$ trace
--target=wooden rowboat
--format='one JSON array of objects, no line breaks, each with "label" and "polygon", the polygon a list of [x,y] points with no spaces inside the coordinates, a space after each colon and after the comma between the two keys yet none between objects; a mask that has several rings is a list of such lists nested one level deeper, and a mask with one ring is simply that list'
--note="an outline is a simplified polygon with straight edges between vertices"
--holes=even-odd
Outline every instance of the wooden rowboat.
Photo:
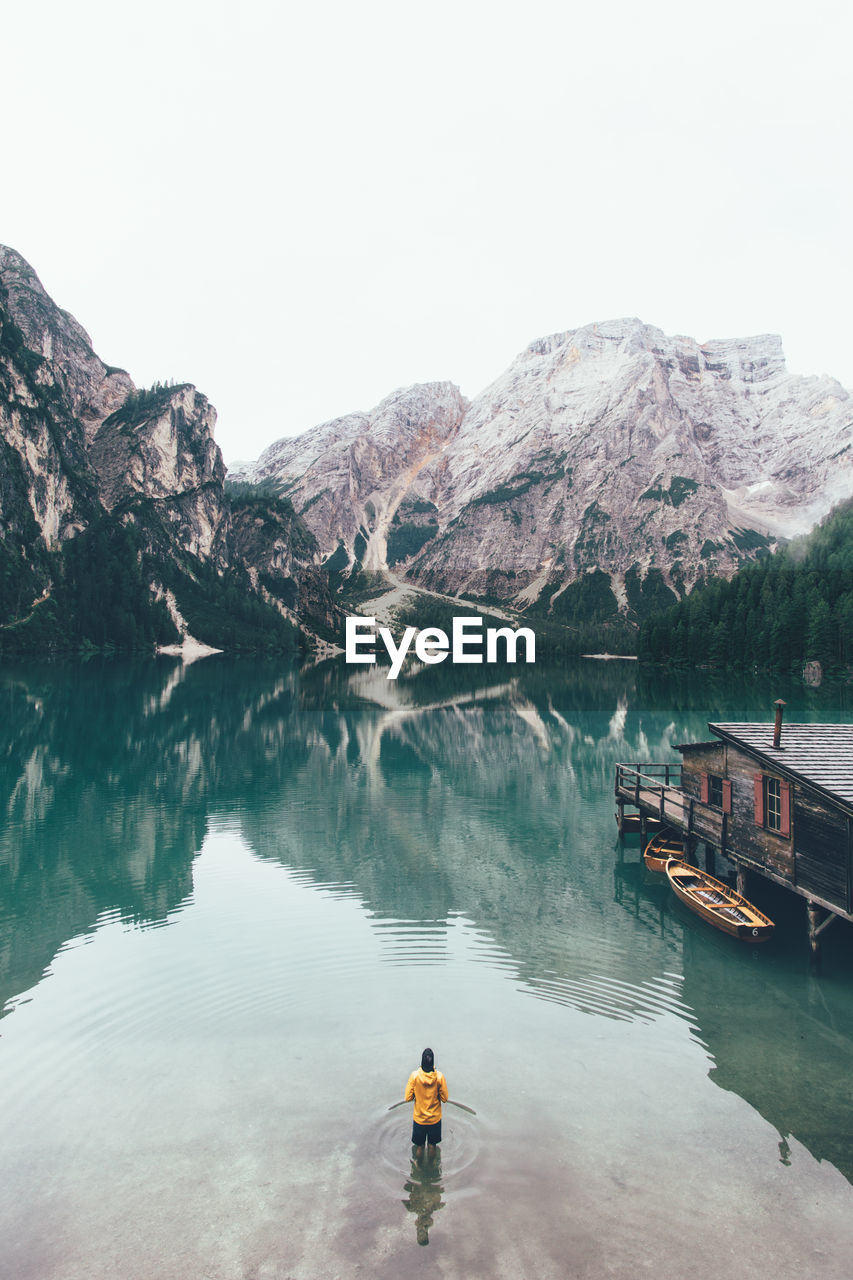
[{"label": "wooden rowboat", "polygon": [[774,928],[773,922],[746,899],[724,883],[677,857],[670,857],[666,864],[666,873],[675,894],[685,905],[710,924],[733,937],[755,943],[760,942],[769,937]]},{"label": "wooden rowboat", "polygon": [[652,837],[645,848],[643,856],[646,867],[652,872],[665,873],[667,861],[671,858],[681,858],[684,851],[683,841],[674,835],[670,830],[665,828]]}]

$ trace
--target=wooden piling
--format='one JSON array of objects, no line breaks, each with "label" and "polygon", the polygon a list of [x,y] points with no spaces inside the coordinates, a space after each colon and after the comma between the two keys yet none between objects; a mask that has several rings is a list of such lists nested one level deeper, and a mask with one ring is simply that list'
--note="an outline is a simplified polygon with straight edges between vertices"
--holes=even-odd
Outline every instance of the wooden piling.
[{"label": "wooden piling", "polygon": [[815,902],[809,901],[807,907],[808,932],[813,972],[820,972],[821,950],[820,935],[840,917],[834,912],[827,910],[822,920],[820,916],[821,909]]},{"label": "wooden piling", "polygon": [[821,963],[821,951],[819,937],[819,920],[820,914],[818,906],[813,902],[809,901],[807,905],[807,920],[811,967],[813,972],[819,972]]}]

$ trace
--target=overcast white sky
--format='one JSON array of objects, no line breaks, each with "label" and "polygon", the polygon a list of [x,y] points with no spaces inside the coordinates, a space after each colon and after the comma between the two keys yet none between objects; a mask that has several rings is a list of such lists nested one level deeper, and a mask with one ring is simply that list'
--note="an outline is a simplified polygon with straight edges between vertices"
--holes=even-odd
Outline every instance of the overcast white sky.
[{"label": "overcast white sky", "polygon": [[434,0],[427,6],[396,1],[158,0],[128,7],[109,0],[0,0],[4,108],[0,237],[30,260],[52,297],[82,322],[102,359],[126,367],[139,386],[170,378],[194,382],[220,411],[217,437],[227,461],[255,457],[268,443],[356,409],[368,409],[400,385],[448,378],[471,397],[501,373],[519,350],[545,334],[627,314],[700,340],[780,331],[794,373],[831,373],[853,388],[853,348],[848,320],[851,276],[851,7],[846,1],[721,0],[701,5],[678,0],[516,0]]}]

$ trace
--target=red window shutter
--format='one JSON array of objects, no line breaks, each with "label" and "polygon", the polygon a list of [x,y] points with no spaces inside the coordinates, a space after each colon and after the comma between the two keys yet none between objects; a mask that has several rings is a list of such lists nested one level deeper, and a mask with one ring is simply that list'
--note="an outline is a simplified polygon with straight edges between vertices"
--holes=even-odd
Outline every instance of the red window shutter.
[{"label": "red window shutter", "polygon": [[724,780],[722,784],[722,808],[724,813],[731,814],[732,810],[732,782],[729,780]]},{"label": "red window shutter", "polygon": [[754,813],[756,825],[764,826],[764,798],[763,775],[758,774],[754,776]]},{"label": "red window shutter", "polygon": [[780,786],[780,827],[779,834],[782,836],[790,836],[791,830],[791,814],[790,791],[790,784],[785,781],[781,781]]},{"label": "red window shutter", "polygon": [[700,776],[701,783],[700,798],[703,803],[709,803],[709,775],[703,771]]}]

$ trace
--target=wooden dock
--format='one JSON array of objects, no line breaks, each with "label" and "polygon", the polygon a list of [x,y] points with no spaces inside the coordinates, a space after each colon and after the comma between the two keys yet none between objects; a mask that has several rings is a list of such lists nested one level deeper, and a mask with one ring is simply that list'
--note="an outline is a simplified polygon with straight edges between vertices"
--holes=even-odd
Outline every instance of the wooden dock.
[{"label": "wooden dock", "polygon": [[[615,783],[616,817],[620,834],[639,829],[643,845],[660,826],[671,827],[684,840],[685,858],[697,864],[698,845],[703,843],[705,869],[712,873],[717,852],[735,865],[737,893],[747,896],[747,873],[754,872],[806,899],[808,936],[815,968],[820,964],[820,934],[839,917],[853,922],[853,877],[848,869],[847,887],[830,894],[823,890],[823,881],[804,874],[812,866],[792,850],[787,865],[772,846],[781,844],[780,833],[756,831],[751,815],[745,820],[742,806],[731,806],[731,789],[714,803],[697,794],[698,775],[682,763],[628,763],[616,765]],[[848,866],[853,866],[853,824],[848,823],[848,839],[843,843],[848,850]],[[804,797],[801,788],[796,794],[801,814]],[[734,761],[727,761],[726,779],[732,774]],[[805,819],[800,815],[800,828],[805,828]],[[768,855],[764,855],[764,844],[769,845]],[[741,779],[740,790],[746,789]]]},{"label": "wooden dock", "polygon": [[[617,821],[620,833],[639,827],[642,836],[662,825],[672,826],[691,840],[702,841],[712,845],[728,857],[728,815],[714,807],[686,794],[681,785],[682,764],[637,764],[616,765],[615,795],[617,804]],[[625,813],[626,806],[637,810],[636,814]]]}]

